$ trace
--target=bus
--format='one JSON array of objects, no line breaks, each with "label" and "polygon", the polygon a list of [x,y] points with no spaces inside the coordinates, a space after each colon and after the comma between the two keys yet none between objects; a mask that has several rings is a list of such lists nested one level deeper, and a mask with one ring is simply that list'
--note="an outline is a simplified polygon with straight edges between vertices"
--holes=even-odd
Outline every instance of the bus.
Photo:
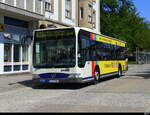
[{"label": "bus", "polygon": [[87,28],[75,27],[65,27],[67,28],[39,29],[34,31],[33,45],[33,60],[32,69],[33,79],[34,83],[84,83],[89,82],[98,83],[102,77],[112,76],[113,75],[117,75],[118,77],[122,76],[124,72],[128,70],[128,61],[126,57],[127,44],[123,41],[104,35]]}]

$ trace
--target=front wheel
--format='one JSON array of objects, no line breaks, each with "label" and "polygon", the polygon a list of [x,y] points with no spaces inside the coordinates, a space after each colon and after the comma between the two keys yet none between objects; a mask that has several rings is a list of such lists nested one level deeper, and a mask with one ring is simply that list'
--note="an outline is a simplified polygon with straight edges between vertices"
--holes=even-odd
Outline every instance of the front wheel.
[{"label": "front wheel", "polygon": [[95,69],[94,74],[94,79],[93,84],[97,84],[100,80],[100,73],[98,69]]}]

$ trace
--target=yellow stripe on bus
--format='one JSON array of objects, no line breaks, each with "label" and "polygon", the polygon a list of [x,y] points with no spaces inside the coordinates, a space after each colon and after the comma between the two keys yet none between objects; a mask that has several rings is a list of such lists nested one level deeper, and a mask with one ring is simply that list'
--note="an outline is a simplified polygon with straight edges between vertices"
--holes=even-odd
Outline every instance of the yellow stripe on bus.
[{"label": "yellow stripe on bus", "polygon": [[98,35],[96,35],[96,40],[102,42],[115,45],[123,47],[125,47],[125,43],[115,40],[111,39],[110,38]]}]

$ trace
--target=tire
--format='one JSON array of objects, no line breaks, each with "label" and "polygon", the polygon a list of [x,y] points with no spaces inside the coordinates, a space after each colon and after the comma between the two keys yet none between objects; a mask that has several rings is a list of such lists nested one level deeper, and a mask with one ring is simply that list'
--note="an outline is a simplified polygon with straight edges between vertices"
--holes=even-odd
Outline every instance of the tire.
[{"label": "tire", "polygon": [[119,65],[118,72],[117,78],[118,77],[119,79],[122,75],[122,69],[121,65]]},{"label": "tire", "polygon": [[97,85],[96,84],[100,81],[100,72],[98,68],[96,68],[94,72],[95,76],[94,74],[94,79],[93,84]]}]

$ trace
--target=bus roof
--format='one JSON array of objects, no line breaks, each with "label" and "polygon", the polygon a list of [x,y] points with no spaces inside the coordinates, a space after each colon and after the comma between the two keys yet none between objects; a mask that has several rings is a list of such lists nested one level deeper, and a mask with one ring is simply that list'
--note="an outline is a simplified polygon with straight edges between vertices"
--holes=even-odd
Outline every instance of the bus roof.
[{"label": "bus roof", "polygon": [[96,34],[101,36],[106,37],[110,39],[112,39],[126,44],[126,42],[112,37],[105,35],[104,35],[99,32],[88,28],[82,27],[61,27],[57,28],[52,28],[38,29],[33,31],[42,31],[51,30],[64,29],[74,28],[78,30],[82,29],[83,30]]}]

